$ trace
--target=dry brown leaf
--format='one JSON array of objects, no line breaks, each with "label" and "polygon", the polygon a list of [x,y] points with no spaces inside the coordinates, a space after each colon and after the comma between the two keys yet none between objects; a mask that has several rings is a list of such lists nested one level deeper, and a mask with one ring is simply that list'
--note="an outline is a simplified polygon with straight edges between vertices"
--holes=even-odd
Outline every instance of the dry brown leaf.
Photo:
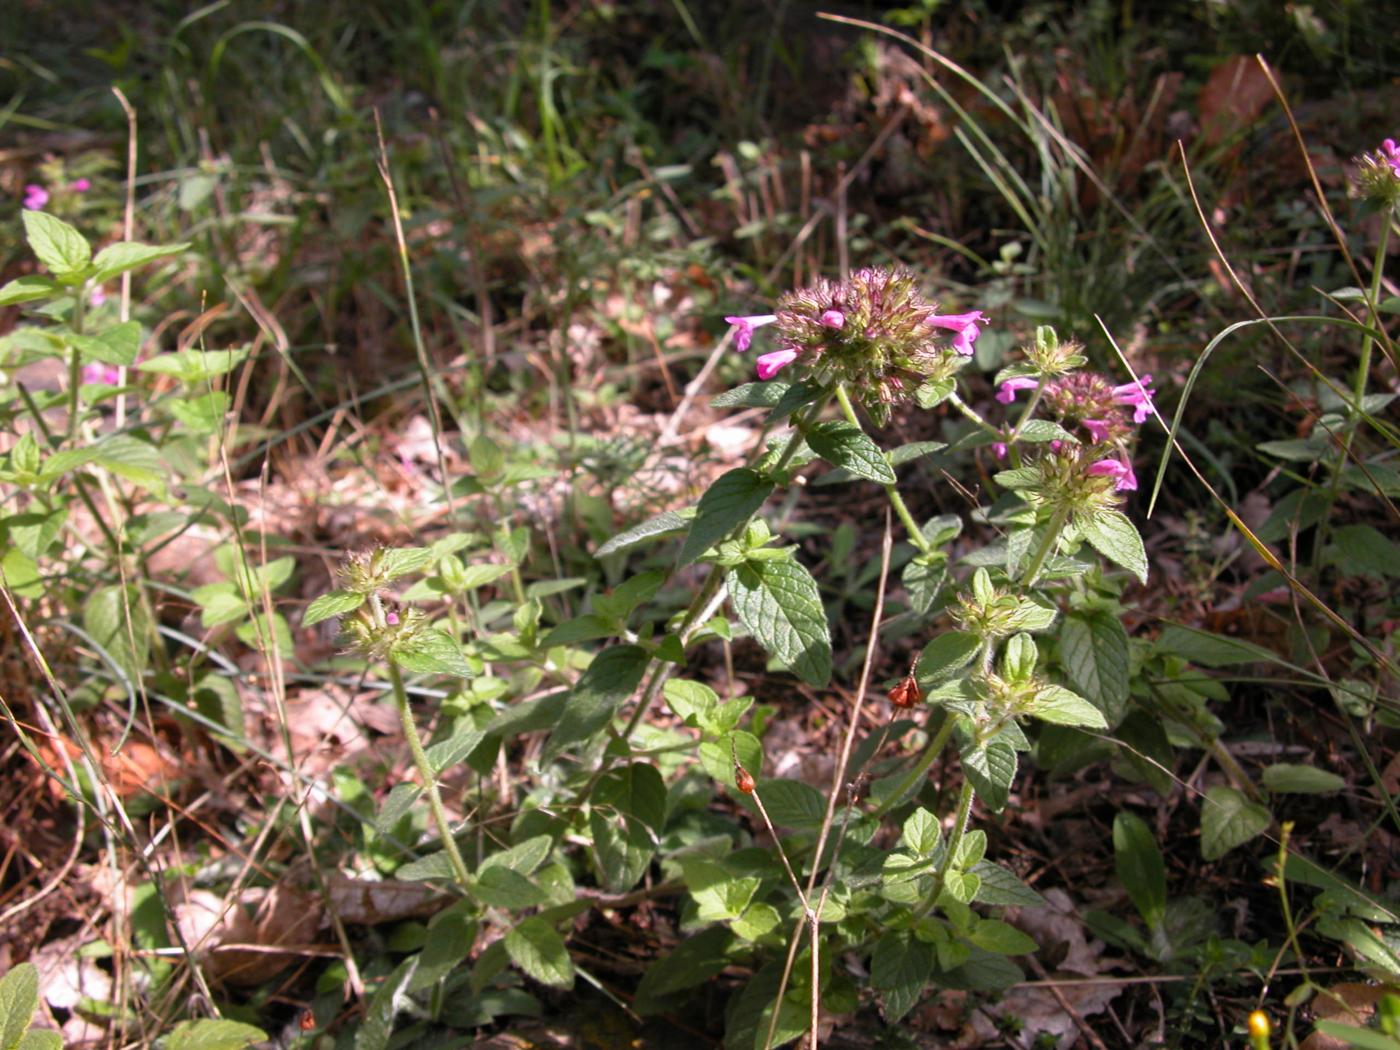
[{"label": "dry brown leaf", "polygon": [[1226,60],[1213,70],[1201,92],[1198,101],[1200,122],[1205,140],[1210,145],[1218,144],[1254,121],[1273,97],[1273,90],[1267,77],[1257,61],[1251,56],[1237,55]]},{"label": "dry brown leaf", "polygon": [[[255,986],[268,981],[301,956],[295,949],[312,946],[323,917],[322,905],[315,896],[281,884],[267,889],[247,889],[238,901],[228,902],[214,893],[191,889],[173,908],[177,927],[211,979],[239,986]],[[284,947],[294,949],[289,951],[266,950]]]},{"label": "dry brown leaf", "polygon": [[426,883],[397,880],[365,880],[337,874],[328,879],[327,888],[331,906],[342,921],[357,925],[374,925],[434,914],[452,900]]}]

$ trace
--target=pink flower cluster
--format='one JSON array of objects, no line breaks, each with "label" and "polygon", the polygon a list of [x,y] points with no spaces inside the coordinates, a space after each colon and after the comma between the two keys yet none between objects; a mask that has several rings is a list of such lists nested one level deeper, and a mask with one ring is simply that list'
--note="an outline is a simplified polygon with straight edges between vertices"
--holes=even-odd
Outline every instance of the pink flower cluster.
[{"label": "pink flower cluster", "polygon": [[1394,139],[1386,138],[1381,145],[1380,154],[1385,163],[1389,165],[1394,175],[1400,179],[1400,148]]},{"label": "pink flower cluster", "polygon": [[[22,202],[23,209],[31,210],[41,210],[50,202],[51,196],[49,190],[40,184],[29,184],[25,186],[25,195]],[[79,178],[71,183],[60,192],[83,193],[91,189],[91,181],[86,178]]]}]

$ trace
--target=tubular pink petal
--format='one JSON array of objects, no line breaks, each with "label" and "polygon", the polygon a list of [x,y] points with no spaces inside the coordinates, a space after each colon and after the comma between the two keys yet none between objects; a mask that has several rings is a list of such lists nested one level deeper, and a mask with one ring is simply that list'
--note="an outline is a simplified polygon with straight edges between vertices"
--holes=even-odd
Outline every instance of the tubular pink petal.
[{"label": "tubular pink petal", "polygon": [[979,324],[986,326],[987,322],[981,310],[961,314],[949,315],[940,315],[934,314],[926,318],[926,324],[955,333],[952,342],[953,349],[962,356],[972,356],[974,349],[973,345],[980,334]]},{"label": "tubular pink petal", "polygon": [[776,315],[750,315],[748,316],[729,316],[725,318],[726,322],[736,327],[734,335],[734,344],[737,351],[746,352],[752,341],[754,330],[759,327],[774,323],[777,319]]},{"label": "tubular pink petal", "polygon": [[1030,377],[1013,377],[1002,383],[995,396],[996,401],[1005,404],[1011,404],[1015,399],[1018,392],[1022,390],[1035,389],[1039,384],[1038,380]]},{"label": "tubular pink petal", "polygon": [[1082,422],[1084,426],[1089,432],[1094,443],[1099,443],[1107,440],[1109,429],[1108,425],[1105,421],[1093,419],[1084,419]]},{"label": "tubular pink petal", "polygon": [[757,375],[762,380],[769,380],[783,368],[794,361],[798,355],[798,350],[787,348],[759,356],[756,362]]}]

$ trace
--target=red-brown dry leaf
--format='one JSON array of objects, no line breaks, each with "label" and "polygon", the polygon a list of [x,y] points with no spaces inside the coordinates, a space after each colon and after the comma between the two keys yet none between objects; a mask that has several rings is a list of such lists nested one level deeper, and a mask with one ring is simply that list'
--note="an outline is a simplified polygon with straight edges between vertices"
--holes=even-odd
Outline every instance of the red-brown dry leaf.
[{"label": "red-brown dry leaf", "polygon": [[[301,956],[295,949],[313,945],[324,913],[320,901],[313,895],[284,885],[245,891],[239,900],[227,905],[220,896],[203,890],[190,890],[174,908],[176,923],[207,974],[216,981],[249,988],[269,981]],[[284,946],[290,951],[264,950]]]},{"label": "red-brown dry leaf", "polygon": [[1273,98],[1273,90],[1266,75],[1256,59],[1250,56],[1238,55],[1227,59],[1213,70],[1198,98],[1198,110],[1203,136],[1207,144],[1216,145],[1253,122]]}]

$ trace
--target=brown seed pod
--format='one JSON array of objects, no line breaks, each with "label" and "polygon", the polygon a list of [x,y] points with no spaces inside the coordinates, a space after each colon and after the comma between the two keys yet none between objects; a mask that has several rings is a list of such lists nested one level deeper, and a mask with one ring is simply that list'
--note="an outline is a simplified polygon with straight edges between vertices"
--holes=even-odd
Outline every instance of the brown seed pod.
[{"label": "brown seed pod", "polygon": [[741,766],[736,765],[735,770],[736,785],[741,792],[745,794],[753,794],[756,785],[754,777],[745,769]]},{"label": "brown seed pod", "polygon": [[914,707],[922,701],[923,695],[912,670],[904,679],[892,688],[887,695],[891,703],[897,707],[904,709],[909,709]]}]

